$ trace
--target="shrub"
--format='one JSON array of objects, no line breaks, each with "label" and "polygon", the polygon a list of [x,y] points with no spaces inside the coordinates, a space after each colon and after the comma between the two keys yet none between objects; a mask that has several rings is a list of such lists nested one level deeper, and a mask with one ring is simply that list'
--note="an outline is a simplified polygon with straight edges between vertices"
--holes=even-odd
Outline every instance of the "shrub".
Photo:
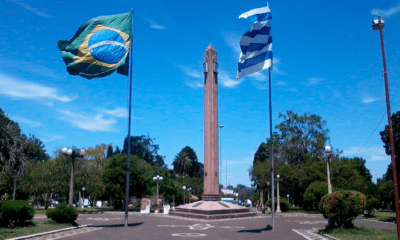
[{"label": "shrub", "polygon": [[1,201],[0,204],[0,226],[7,227],[12,227],[24,224],[27,221],[31,221],[34,216],[35,211],[33,207],[28,204],[30,203],[23,201]]},{"label": "shrub", "polygon": [[306,190],[304,196],[304,210],[309,211],[314,210],[318,210],[319,204],[322,197],[328,193],[328,187],[326,182],[317,181],[310,184],[310,185]]},{"label": "shrub", "polygon": [[[280,204],[280,208],[282,212],[287,212],[289,209],[289,203],[287,199],[280,197],[279,200]],[[272,204],[271,200],[268,200],[265,205],[271,208]],[[275,211],[277,208],[277,202],[275,198]]]},{"label": "shrub", "polygon": [[336,226],[353,227],[353,220],[358,216],[363,213],[366,205],[366,198],[364,194],[360,192],[356,191],[350,191],[346,190],[344,191],[340,191],[329,194],[322,197],[319,207],[319,209],[323,214],[325,218],[331,217],[333,222]]},{"label": "shrub", "polygon": [[380,201],[378,199],[371,197],[372,198],[368,198],[366,202],[366,206],[365,208],[366,214],[364,215],[368,216],[372,216],[375,211],[375,209],[378,209],[380,205]]},{"label": "shrub", "polygon": [[52,219],[54,221],[60,223],[74,223],[78,216],[78,212],[75,207],[65,204],[57,206],[54,210],[47,211],[46,214],[47,217]]}]

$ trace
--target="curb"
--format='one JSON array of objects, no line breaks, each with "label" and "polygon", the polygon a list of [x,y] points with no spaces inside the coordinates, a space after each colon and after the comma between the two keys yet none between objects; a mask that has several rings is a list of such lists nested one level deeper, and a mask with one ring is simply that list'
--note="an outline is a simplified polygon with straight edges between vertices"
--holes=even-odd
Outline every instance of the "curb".
[{"label": "curb", "polygon": [[81,228],[85,228],[89,226],[87,225],[81,225],[83,226],[72,227],[60,229],[54,230],[51,231],[38,233],[30,235],[23,236],[14,238],[6,239],[7,240],[18,240],[27,239],[31,238],[38,237],[50,234],[62,232],[72,230]]}]

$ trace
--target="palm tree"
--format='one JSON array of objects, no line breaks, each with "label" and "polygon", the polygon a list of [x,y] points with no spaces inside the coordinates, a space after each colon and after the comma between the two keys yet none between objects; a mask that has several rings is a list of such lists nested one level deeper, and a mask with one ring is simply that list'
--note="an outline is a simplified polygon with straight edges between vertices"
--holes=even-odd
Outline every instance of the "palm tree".
[{"label": "palm tree", "polygon": [[21,132],[18,124],[10,120],[4,113],[0,108],[0,169],[9,175],[13,180],[13,200],[15,200],[16,184],[17,180],[26,170],[28,166],[28,162],[25,156],[24,151],[24,142],[21,136]]},{"label": "palm tree", "polygon": [[174,167],[174,171],[175,173],[183,175],[183,176],[188,175],[190,170],[192,166],[192,161],[186,152],[182,151],[176,155],[174,160],[172,164]]}]

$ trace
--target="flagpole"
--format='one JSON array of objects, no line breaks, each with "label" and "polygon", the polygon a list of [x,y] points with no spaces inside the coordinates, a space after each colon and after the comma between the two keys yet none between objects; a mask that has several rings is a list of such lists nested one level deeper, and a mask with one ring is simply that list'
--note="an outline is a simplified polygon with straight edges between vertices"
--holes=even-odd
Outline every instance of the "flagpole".
[{"label": "flagpole", "polygon": [[134,20],[133,16],[134,12],[134,8],[131,8],[131,33],[130,37],[129,58],[129,104],[128,125],[128,136],[127,147],[126,178],[126,186],[125,207],[125,227],[129,226],[128,225],[128,221],[129,191],[130,169],[130,153],[131,121],[131,110],[132,88],[132,79],[133,71],[132,73],[133,51],[133,26]]},{"label": "flagpole", "polygon": [[273,142],[272,123],[272,100],[271,91],[272,93],[271,87],[272,89],[271,82],[271,66],[268,70],[269,76],[269,115],[270,135],[270,139],[269,150],[270,154],[271,172],[271,191],[272,203],[271,207],[272,219],[272,229],[274,229],[275,225],[275,189],[274,170],[273,150]]}]

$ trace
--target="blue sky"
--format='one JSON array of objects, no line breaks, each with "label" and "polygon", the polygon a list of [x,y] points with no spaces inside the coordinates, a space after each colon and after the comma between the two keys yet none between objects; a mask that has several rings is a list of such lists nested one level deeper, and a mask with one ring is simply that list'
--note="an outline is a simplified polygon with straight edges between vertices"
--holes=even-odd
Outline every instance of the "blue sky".
[{"label": "blue sky", "polygon": [[[211,43],[217,51],[220,69],[219,80],[219,122],[225,126],[222,130],[222,184],[226,185],[226,162],[228,184],[250,184],[248,170],[252,164],[253,155],[261,142],[269,136],[268,115],[268,93],[267,70],[239,80],[235,79],[239,54],[239,38],[252,26],[249,21],[237,17],[245,11],[265,6],[265,2],[232,0],[228,3],[221,1],[162,1],[158,0],[101,2],[84,0],[54,1],[0,0],[0,108],[18,123],[25,134],[33,134],[44,142],[50,156],[61,147],[92,147],[103,143],[121,147],[127,132],[128,78],[116,73],[108,77],[89,80],[67,74],[56,41],[71,39],[80,26],[93,17],[128,12],[134,6],[134,40],[132,122],[132,135],[150,135],[160,147],[160,154],[166,156],[166,162],[170,167],[174,157],[184,146],[191,146],[203,162],[203,99],[204,95],[202,65],[206,48]],[[343,151],[343,156],[357,156],[365,158],[374,180],[385,172],[391,158],[385,154],[379,133],[387,123],[379,32],[371,30],[371,20],[379,14],[385,19],[384,35],[390,87],[392,113],[400,110],[399,65],[400,55],[399,32],[400,8],[398,1],[305,1],[281,0],[268,2],[273,16],[274,70],[272,75],[273,125],[279,124],[278,114],[290,109],[300,114],[307,112],[318,114],[327,122],[332,146]]]}]

